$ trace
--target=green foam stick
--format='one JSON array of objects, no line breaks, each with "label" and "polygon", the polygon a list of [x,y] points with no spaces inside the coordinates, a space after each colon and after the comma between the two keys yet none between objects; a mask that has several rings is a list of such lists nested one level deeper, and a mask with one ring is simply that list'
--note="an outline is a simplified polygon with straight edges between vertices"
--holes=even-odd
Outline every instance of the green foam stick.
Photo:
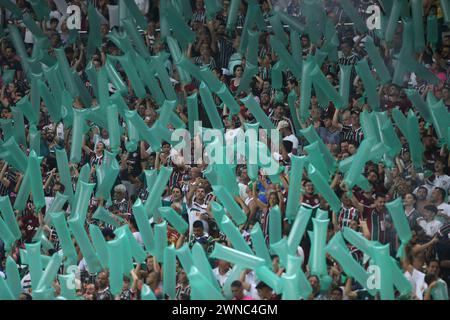
[{"label": "green foam stick", "polygon": [[61,288],[61,293],[59,294],[67,300],[77,300],[78,298],[75,290],[76,286],[75,277],[75,273],[69,273],[62,275],[58,275],[58,280],[60,284]]},{"label": "green foam stick", "polygon": [[241,2],[241,0],[231,0],[229,8],[228,16],[226,26],[226,30],[231,31],[234,29],[236,24],[237,20],[238,13]]},{"label": "green foam stick", "polygon": [[193,93],[193,94],[187,97],[186,101],[187,105],[188,119],[188,123],[189,131],[192,137],[194,136],[195,128],[195,122],[199,120],[198,100],[197,93]]},{"label": "green foam stick", "polygon": [[249,43],[249,33],[253,28],[253,26],[255,22],[256,14],[255,10],[251,10],[257,6],[253,5],[249,5],[247,8],[247,12],[246,12],[244,24],[242,30],[240,41],[240,44],[238,50],[242,55],[246,55]]},{"label": "green foam stick", "polygon": [[113,227],[118,228],[120,227],[120,223],[115,219],[117,219],[122,222],[123,220],[118,216],[114,217],[112,213],[103,207],[99,206],[92,216],[92,219],[95,219],[103,222],[110,225],[115,226]]},{"label": "green foam stick", "polygon": [[241,233],[234,223],[226,216],[223,216],[222,220],[220,224],[222,230],[230,241],[234,249],[244,252],[248,254],[253,254],[252,250],[250,248],[242,236]]},{"label": "green foam stick", "polygon": [[266,263],[266,265],[270,266],[271,264],[271,257],[265,241],[264,235],[258,222],[253,226],[253,227],[250,233],[251,238],[254,251],[255,251],[257,257],[264,259]]},{"label": "green foam stick", "polygon": [[128,36],[130,36],[130,37],[134,44],[134,46],[139,54],[141,56],[146,59],[150,58],[150,55],[149,50],[146,46],[143,40],[141,35],[139,34],[138,29],[135,24],[130,18],[125,18],[127,19],[122,20],[122,24],[124,29],[125,29]]},{"label": "green foam stick", "polygon": [[[369,137],[364,139],[359,148],[356,154],[353,162],[350,167],[349,171],[345,175],[344,180],[348,187],[351,188],[355,185],[357,180],[359,176],[362,172],[365,164],[370,156],[370,152],[373,145],[375,143],[374,138]],[[339,210],[335,211],[336,212]]]},{"label": "green foam stick", "polygon": [[60,103],[62,99],[62,95],[64,88],[62,79],[60,79],[59,70],[58,64],[55,64],[55,65],[49,68],[43,68],[43,72],[44,76],[48,83],[55,100],[58,103]]},{"label": "green foam stick", "polygon": [[427,42],[429,43],[434,47],[438,41],[439,38],[438,33],[438,23],[437,19],[435,15],[429,15],[427,19]]},{"label": "green foam stick", "polygon": [[379,268],[380,296],[382,300],[394,300],[394,292],[393,277],[390,268],[389,244],[385,245],[377,244],[372,245],[373,257],[376,264]]},{"label": "green foam stick", "polygon": [[336,166],[336,161],[325,144],[324,144],[322,139],[320,138],[315,129],[311,124],[309,127],[300,131],[301,135],[303,135],[311,145],[312,144],[316,142],[320,145],[319,146],[320,150],[323,156],[326,163],[327,167],[329,170],[333,170],[329,168],[335,168]]},{"label": "green foam stick", "polygon": [[162,86],[162,88],[166,97],[166,99],[171,100],[177,100],[177,96],[173,87],[171,83],[171,81],[166,68],[164,67],[163,56],[155,56],[157,57],[152,57],[152,66],[156,72]]},{"label": "green foam stick", "polygon": [[128,93],[128,89],[126,85],[117,71],[110,57],[107,57],[106,63],[105,65],[108,75],[108,77],[112,83],[116,90],[117,90],[123,95],[127,93]]},{"label": "green foam stick", "polygon": [[191,252],[194,264],[194,267],[198,269],[207,279],[217,290],[221,291],[220,285],[217,280],[206,255],[205,251],[200,243],[196,242],[192,247]]},{"label": "green foam stick", "polygon": [[126,240],[125,234],[122,234],[122,236],[115,239],[107,242],[108,261],[109,269],[109,280],[111,293],[115,295],[120,293],[122,289],[123,285],[123,273],[125,272],[124,267],[123,261],[125,257],[123,252],[122,247]]},{"label": "green foam stick", "polygon": [[49,112],[51,119],[55,122],[59,122],[62,116],[61,113],[61,107],[57,105],[57,102],[54,97],[50,92],[48,88],[43,81],[39,80],[37,82],[39,90],[39,93],[43,100]]},{"label": "green foam stick", "polygon": [[206,84],[207,84],[211,91],[215,93],[219,91],[221,88],[223,84],[217,77],[217,76],[212,73],[210,69],[206,66],[200,68],[200,76],[202,81]]},{"label": "green foam stick", "polygon": [[279,256],[280,262],[280,266],[281,264],[284,268],[287,264],[287,250],[288,252],[287,246],[287,242],[286,238],[283,238],[277,242],[270,245],[270,251]]},{"label": "green foam stick", "polygon": [[42,262],[40,251],[41,251],[41,244],[39,240],[38,242],[34,243],[26,243],[25,246],[27,252],[26,257],[27,255],[27,264],[29,265],[29,269],[31,278],[31,283],[33,290],[37,290],[39,282],[42,276],[43,271],[43,267]]},{"label": "green foam stick", "polygon": [[169,299],[174,300],[176,297],[176,256],[175,247],[172,245],[165,248],[164,252],[163,261],[164,270],[163,277],[163,290],[164,294],[169,296]]},{"label": "green foam stick", "polygon": [[166,41],[173,60],[176,65],[178,73],[179,73],[181,82],[185,84],[189,84],[192,80],[189,74],[178,64],[177,64],[180,60],[182,56],[182,52],[181,51],[177,40],[172,37],[168,36],[167,35]]},{"label": "green foam stick", "polygon": [[314,233],[311,250],[314,252],[314,255],[310,256],[309,265],[311,270],[311,274],[320,275],[328,274],[327,273],[326,258],[325,253],[325,249],[327,234],[327,227],[330,220],[319,220],[315,218],[312,218]]},{"label": "green foam stick", "polygon": [[30,125],[29,134],[29,144],[30,150],[34,150],[38,156],[40,156],[40,152],[41,136],[40,132],[36,127],[35,125]]},{"label": "green foam stick", "polygon": [[134,203],[133,208],[133,213],[136,220],[137,225],[143,240],[144,245],[147,251],[154,254],[155,250],[155,239],[153,231],[151,227],[150,228],[150,223],[147,215],[140,199],[139,199]]},{"label": "green foam stick", "polygon": [[247,219],[246,215],[245,214],[240,207],[233,198],[232,196],[225,187],[221,186],[215,186],[213,185],[212,187],[217,197],[230,214],[233,219],[237,225],[240,225],[245,223]]},{"label": "green foam stick", "polygon": [[148,26],[148,24],[145,18],[140,11],[138,6],[137,5],[134,1],[124,1],[129,13],[133,17],[136,22],[136,23],[140,28],[145,30]]},{"label": "green foam stick", "polygon": [[158,210],[162,217],[171,225],[181,234],[183,234],[187,231],[189,227],[187,223],[173,208],[169,207],[159,207]]},{"label": "green foam stick", "polygon": [[310,75],[314,67],[314,58],[311,56],[309,56],[303,65],[302,72],[301,90],[300,105],[300,117],[302,122],[306,121],[310,114],[311,93],[312,85],[312,79]]},{"label": "green foam stick", "polygon": [[191,61],[184,55],[182,55],[178,61],[175,61],[176,65],[179,66],[187,72],[192,76],[199,80],[203,79],[202,78],[200,71],[200,68]]},{"label": "green foam stick", "polygon": [[364,269],[352,256],[348,250],[345,245],[342,245],[343,241],[342,234],[338,231],[328,243],[325,249],[326,253],[330,254],[342,267],[345,273],[349,276],[355,279],[362,287],[367,288],[369,274]]},{"label": "green foam stick", "polygon": [[22,13],[22,12],[16,4],[9,0],[0,0],[0,6],[4,8],[12,13],[13,17],[17,18],[21,18],[23,14]]},{"label": "green foam stick", "polygon": [[45,37],[44,33],[36,23],[36,22],[31,16],[29,13],[25,13],[22,18],[22,22],[35,37]]},{"label": "green foam stick", "polygon": [[3,300],[16,300],[15,296],[14,295],[6,281],[3,277],[0,277],[0,299]]},{"label": "green foam stick", "polygon": [[287,246],[288,254],[294,255],[296,253],[301,241],[312,214],[312,210],[302,206],[299,208],[290,232],[287,239]]},{"label": "green foam stick", "polygon": [[157,300],[157,299],[153,291],[148,285],[144,284],[143,284],[141,296],[141,300]]},{"label": "green foam stick", "polygon": [[419,0],[411,0],[411,8],[414,30],[414,37],[415,35],[414,43],[415,53],[421,53],[425,49],[424,28],[423,18],[424,14],[423,9],[423,2]]},{"label": "green foam stick", "polygon": [[164,251],[168,244],[167,237],[167,224],[165,221],[162,223],[156,224],[154,227],[155,250],[155,252],[154,256],[157,258],[158,261],[163,261],[163,257]]},{"label": "green foam stick", "polygon": [[16,71],[12,69],[13,70],[10,70],[6,69],[8,70],[3,70],[3,72],[1,76],[2,79],[4,84],[7,85],[14,81]]},{"label": "green foam stick", "polygon": [[277,39],[284,45],[288,45],[288,38],[283,28],[280,17],[277,11],[268,19],[272,28],[272,31]]},{"label": "green foam stick", "polygon": [[149,194],[144,206],[145,210],[149,217],[153,215],[156,221],[158,217],[158,212],[157,208],[160,206],[161,198],[165,190],[167,184],[173,171],[173,167],[162,167],[159,172],[155,182]]},{"label": "green foam stick", "polygon": [[302,65],[296,63],[292,56],[291,55],[287,50],[287,48],[283,44],[281,40],[280,40],[276,37],[272,35],[271,37],[270,35],[270,43],[273,49],[277,54],[279,58],[288,69],[293,73],[296,78],[300,79],[302,76]]},{"label": "green foam stick", "polygon": [[192,267],[188,274],[189,281],[192,288],[192,298],[196,300],[225,300],[222,294],[218,289],[214,287],[212,283],[203,275],[200,272],[196,267]]},{"label": "green foam stick", "polygon": [[49,17],[50,13],[50,10],[48,6],[48,3],[44,1],[44,2],[36,0],[28,0],[28,1],[31,5],[35,13],[38,20],[43,20]]},{"label": "green foam stick", "polygon": [[8,256],[6,260],[6,273],[8,276],[6,280],[6,282],[9,287],[9,288],[15,299],[18,299],[22,291],[21,281],[17,263],[14,260],[11,256]]},{"label": "green foam stick", "polygon": [[[351,73],[353,66],[354,65],[340,65],[339,91],[339,94],[342,96],[343,104],[340,108],[347,108],[349,104],[350,89]],[[336,107],[339,109],[338,105]]]},{"label": "green foam stick", "polygon": [[423,164],[423,153],[425,149],[421,141],[421,137],[419,129],[418,120],[413,111],[412,110],[408,113],[407,122],[407,137],[409,145],[411,152],[411,157],[415,168],[421,168]]},{"label": "green foam stick", "polygon": [[[96,97],[99,97],[99,91],[98,84],[99,86],[98,79],[98,74],[92,62],[93,61],[89,61],[86,68],[85,67],[85,72],[88,78],[89,82]],[[106,67],[104,67],[104,68],[106,72]]]},{"label": "green foam stick", "polygon": [[40,161],[38,157],[34,151],[31,151],[29,157],[27,170],[27,174],[30,175],[30,180],[31,190],[33,197],[33,202],[37,211],[45,206],[45,199],[42,181],[40,166]]},{"label": "green foam stick", "polygon": [[257,31],[248,31],[248,44],[246,57],[250,64],[255,65],[259,64],[258,63],[258,55],[259,39],[260,33]]},{"label": "green foam stick", "polygon": [[188,26],[184,21],[180,14],[171,6],[169,6],[166,11],[166,18],[174,33],[176,39],[185,44],[194,42],[196,35]]},{"label": "green foam stick", "polygon": [[89,111],[88,109],[77,109],[73,108],[72,142],[71,146],[70,157],[70,163],[79,163],[81,160],[82,142],[86,127],[85,121]]},{"label": "green foam stick", "polygon": [[5,197],[0,197],[0,211],[8,229],[10,230],[15,240],[21,239],[22,235],[20,229],[17,222],[17,219],[13,211],[10,200],[8,196],[3,196]]},{"label": "green foam stick", "polygon": [[[239,105],[232,95],[228,88],[225,84],[222,84],[220,88],[216,93],[222,101],[227,107],[232,115],[238,114],[240,111],[240,107]],[[198,115],[197,118],[195,119],[198,119]]]},{"label": "green foam stick", "polygon": [[448,25],[450,22],[450,4],[448,0],[440,0],[440,5],[444,18],[445,23]]},{"label": "green foam stick", "polygon": [[213,251],[210,256],[210,257],[230,262],[238,265],[243,268],[251,269],[255,269],[265,264],[265,260],[256,256],[252,254],[251,255],[222,245],[218,243],[216,243]]},{"label": "green foam stick", "polygon": [[281,20],[283,22],[287,24],[288,24],[291,29],[291,34],[293,30],[294,31],[297,33],[302,34],[305,32],[305,26],[300,23],[295,17],[284,12],[280,10],[277,10],[277,14]]},{"label": "green foam stick", "polygon": [[281,212],[279,206],[274,206],[276,207],[272,207],[269,211],[269,241],[270,245],[271,245],[281,240],[282,234],[282,225]]},{"label": "green foam stick", "polygon": [[237,90],[238,93],[243,92],[248,92],[251,83],[254,76],[257,75],[258,71],[258,66],[254,65],[247,61],[246,66],[243,75]]},{"label": "green foam stick", "polygon": [[72,209],[73,216],[71,217],[75,220],[79,220],[83,224],[85,220],[89,204],[89,200],[95,186],[95,183],[88,183],[80,180],[78,184],[77,182],[77,187],[74,199],[72,203],[73,208]]},{"label": "green foam stick", "polygon": [[371,245],[371,241],[367,240],[362,234],[355,231],[347,227],[344,227],[343,230],[342,234],[347,241],[351,244],[356,247],[360,250],[365,254],[369,256],[372,256],[373,254]]},{"label": "green foam stick", "polygon": [[12,110],[14,125],[13,130],[14,128],[14,136],[16,141],[21,145],[26,145],[25,131],[24,116],[22,110],[16,107],[12,107],[11,110]]},{"label": "green foam stick", "polygon": [[286,207],[286,216],[291,222],[295,218],[298,212],[298,208],[300,203],[301,185],[304,167],[306,163],[307,157],[303,156],[301,157],[295,156],[291,156],[291,169],[289,173],[290,189],[288,196]]},{"label": "green foam stick", "polygon": [[384,125],[381,128],[381,138],[383,143],[391,149],[388,153],[389,156],[394,157],[401,151],[402,146],[400,140],[399,140],[397,135],[395,132],[391,121],[386,121]]},{"label": "green foam stick", "polygon": [[[31,67],[29,63],[27,58],[28,56],[25,46],[20,33],[18,29],[15,25],[11,24],[8,24],[8,29],[11,40],[16,51],[18,55],[19,56],[23,58],[21,60],[20,58],[21,65],[28,79],[30,80],[31,78],[29,74]],[[9,2],[9,0],[5,0],[4,3]]]},{"label": "green foam stick", "polygon": [[377,86],[376,81],[372,74],[366,59],[362,59],[355,66],[355,68],[362,81],[363,81],[367,96],[369,106],[375,111],[380,111],[380,102],[377,91],[376,86]]},{"label": "green foam stick", "polygon": [[128,51],[125,55],[116,57],[116,58],[120,63],[125,70],[126,73],[130,81],[136,95],[140,98],[144,98],[146,95],[146,91],[144,86],[141,80],[138,75],[137,70],[132,60],[131,59],[131,55]]},{"label": "green foam stick", "polygon": [[295,89],[292,89],[288,96],[288,104],[291,116],[293,120],[293,123],[295,132],[297,132],[302,129],[302,128],[297,115],[296,105],[295,104],[298,98],[297,93],[296,95]]},{"label": "green foam stick", "polygon": [[24,96],[17,104],[16,102],[16,107],[21,109],[23,113],[30,123],[35,124],[37,124],[39,116],[38,115],[36,111],[32,106],[29,100],[28,96]]},{"label": "green foam stick", "polygon": [[414,107],[418,110],[422,117],[428,122],[432,122],[431,114],[429,109],[427,105],[420,95],[418,91],[413,89],[405,89],[404,91],[406,94],[408,98],[412,103]]},{"label": "green foam stick", "polygon": [[176,253],[182,267],[185,271],[189,270],[194,266],[194,262],[190,251],[188,243],[184,243],[182,247],[176,250]]},{"label": "green foam stick", "polygon": [[283,85],[283,75],[282,71],[284,70],[284,67],[281,61],[277,61],[275,64],[271,69],[271,82],[272,88],[279,90],[282,89]]},{"label": "green foam stick", "polygon": [[437,135],[442,143],[446,143],[448,145],[450,142],[446,134],[447,130],[450,125],[450,116],[448,111],[445,105],[443,99],[438,102],[430,105],[429,108],[431,115],[433,126],[435,130]]},{"label": "green foam stick", "polygon": [[[144,250],[137,241],[131,232],[129,227],[128,225],[124,225],[114,231],[115,234],[120,237],[121,234],[124,233],[127,239],[127,243],[126,247],[128,251],[129,252],[136,263],[142,263],[144,262],[146,258],[146,254]],[[130,269],[125,269],[126,272],[127,270],[127,275]]]},{"label": "green foam stick", "polygon": [[73,191],[72,179],[71,178],[70,169],[67,156],[66,151],[65,149],[56,149],[55,153],[56,155],[57,165],[58,171],[60,175],[60,179],[61,183],[65,186],[64,194],[72,198],[74,194]]},{"label": "green foam stick", "polygon": [[293,255],[288,254],[287,260],[286,275],[291,276],[295,276],[295,280],[297,288],[294,287],[294,289],[299,290],[298,294],[304,299],[308,298],[312,292],[312,288],[308,280],[302,270],[303,258]]},{"label": "green foam stick", "polygon": [[351,1],[347,0],[341,0],[339,3],[348,17],[353,21],[357,30],[361,33],[365,33],[368,31],[366,23],[364,21],[357,10],[352,4]]},{"label": "green foam stick", "polygon": [[232,299],[233,295],[231,289],[231,284],[235,281],[240,279],[241,271],[242,273],[243,269],[240,265],[235,264],[231,270],[231,271],[223,286],[223,292],[226,299]]},{"label": "green foam stick", "polygon": [[5,243],[5,247],[7,251],[11,250],[12,246],[16,240],[15,237],[5,221],[0,217],[0,239]]},{"label": "green foam stick", "polygon": [[393,0],[393,4],[392,8],[390,12],[388,23],[386,27],[385,38],[386,42],[391,42],[393,39],[394,34],[398,26],[398,20],[401,14],[402,7],[405,5],[405,1],[401,0]]},{"label": "green foam stick", "polygon": [[380,78],[381,83],[383,84],[387,83],[392,79],[390,73],[385,64],[380,54],[379,49],[380,48],[376,47],[372,38],[372,37],[367,36],[365,43],[364,41],[365,49],[367,50],[370,60],[375,68],[377,73]]},{"label": "green foam stick", "polygon": [[257,278],[262,281],[271,287],[275,293],[281,293],[283,285],[280,277],[275,274],[268,266],[264,265],[265,266],[258,267],[255,271]]},{"label": "green foam stick", "polygon": [[0,119],[0,126],[3,132],[3,136],[5,140],[7,140],[11,138],[14,138],[15,132],[13,124],[13,119]]},{"label": "green foam stick", "polygon": [[218,0],[210,0],[212,1],[207,1],[205,2],[206,14],[207,20],[209,21],[213,20],[216,14],[222,10],[223,6],[222,2]]},{"label": "green foam stick", "polygon": [[200,85],[200,95],[207,114],[213,128],[218,129],[223,129],[223,123],[220,117],[210,91],[204,82],[203,81]]},{"label": "green foam stick", "polygon": [[325,162],[324,157],[321,152],[319,143],[317,141],[303,148],[307,151],[308,157],[308,161],[316,167],[324,178],[328,177],[330,173],[334,173],[333,172],[334,167],[328,168],[326,163]]},{"label": "green foam stick", "polygon": [[[388,210],[393,221],[395,227],[397,231],[397,234],[403,245],[404,244],[408,243],[412,236],[411,230],[409,224],[407,217],[406,217],[401,198],[398,198],[393,201],[386,203],[386,207]],[[399,250],[399,254],[403,251]]]},{"label": "green foam stick", "polygon": [[44,291],[50,289],[52,286],[53,281],[56,277],[62,261],[63,255],[58,252],[53,254],[50,261],[42,274],[42,276],[39,281],[37,288],[37,291]]},{"label": "green foam stick", "polygon": [[100,31],[100,18],[94,5],[91,2],[88,7],[88,14],[89,28],[87,48],[87,57],[90,58],[95,52],[99,48],[101,48],[102,42],[102,37]]},{"label": "green foam stick", "polygon": [[48,212],[52,225],[55,227],[60,243],[64,256],[67,258],[66,265],[73,265],[77,263],[77,253],[73,244],[72,240],[67,224],[65,217],[65,213],[61,211],[59,212]]},{"label": "green foam stick", "polygon": [[276,129],[272,122],[270,120],[264,112],[259,104],[252,95],[248,95],[248,96],[242,99],[241,100],[249,111],[253,114],[256,120],[261,126],[262,127],[267,130],[272,130]]},{"label": "green foam stick", "polygon": [[68,222],[69,227],[76,240],[81,251],[86,261],[88,268],[89,272],[101,272],[101,264],[95,252],[86,232],[84,228],[84,224],[77,220],[70,219]]},{"label": "green foam stick", "polygon": [[400,130],[402,134],[406,137],[407,137],[407,122],[406,118],[402,112],[397,108],[396,108],[392,110],[392,114],[393,120],[394,120],[396,125]]},{"label": "green foam stick", "polygon": [[27,167],[27,159],[25,155],[15,140],[14,137],[10,137],[2,146],[4,150],[8,153],[10,153],[8,155],[4,155],[5,160],[12,166],[19,171],[23,173],[26,171]]}]

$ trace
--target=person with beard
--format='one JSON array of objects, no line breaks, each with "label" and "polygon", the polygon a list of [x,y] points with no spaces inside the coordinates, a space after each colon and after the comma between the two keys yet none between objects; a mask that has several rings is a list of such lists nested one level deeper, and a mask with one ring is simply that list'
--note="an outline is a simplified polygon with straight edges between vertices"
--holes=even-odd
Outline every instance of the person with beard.
[{"label": "person with beard", "polygon": [[310,180],[304,180],[302,184],[303,185],[304,193],[302,193],[301,198],[301,205],[307,208],[313,209],[313,210],[319,207],[320,205],[320,201],[319,197],[315,192],[314,186]]}]

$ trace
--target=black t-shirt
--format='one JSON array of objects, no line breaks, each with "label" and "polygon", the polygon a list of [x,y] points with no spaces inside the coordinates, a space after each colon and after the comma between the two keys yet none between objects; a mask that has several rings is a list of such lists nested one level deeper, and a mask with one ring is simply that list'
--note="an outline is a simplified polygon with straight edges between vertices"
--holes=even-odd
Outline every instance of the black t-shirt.
[{"label": "black t-shirt", "polygon": [[[450,239],[445,239],[447,240],[439,241],[436,246],[436,248],[435,246],[437,256],[439,260],[439,261],[450,260]],[[449,287],[450,285],[450,268],[446,268],[441,266],[440,268],[441,272],[441,278],[446,282]]]}]

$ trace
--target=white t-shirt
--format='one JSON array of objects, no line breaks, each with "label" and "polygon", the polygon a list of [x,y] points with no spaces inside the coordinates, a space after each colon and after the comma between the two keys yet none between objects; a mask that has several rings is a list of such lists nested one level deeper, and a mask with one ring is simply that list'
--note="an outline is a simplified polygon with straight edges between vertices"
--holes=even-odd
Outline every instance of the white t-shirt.
[{"label": "white t-shirt", "polygon": [[290,135],[285,137],[284,136],[283,140],[290,141],[291,141],[293,145],[293,149],[298,150],[299,142],[299,141],[295,135],[293,134]]},{"label": "white t-shirt", "polygon": [[142,237],[139,231],[135,232],[133,232],[133,235],[138,244],[142,247],[144,247],[144,245]]},{"label": "white t-shirt", "polygon": [[422,219],[418,219],[418,223],[429,237],[433,237],[442,226],[442,222],[441,222],[437,220],[432,220],[428,222],[426,220]]},{"label": "white t-shirt", "polygon": [[443,213],[449,217],[450,217],[450,205],[447,203],[444,202],[442,203],[438,206],[437,207],[438,211],[442,213]]},{"label": "white t-shirt", "polygon": [[215,277],[219,283],[222,289],[226,281],[230,275],[231,273],[231,269],[228,270],[224,275],[220,274],[219,269],[218,267],[217,267],[213,269],[213,274],[214,272]]},{"label": "white t-shirt", "polygon": [[414,268],[412,274],[408,272],[408,271],[404,273],[405,277],[409,280],[412,285],[412,292],[415,293],[418,298],[418,299],[423,300],[423,294],[426,289],[427,289],[427,285],[425,282],[424,277],[425,279],[425,274],[415,269]]},{"label": "white t-shirt", "polygon": [[447,192],[449,191],[450,187],[450,176],[443,174],[445,175],[437,176],[437,175],[435,176],[434,185],[443,189]]}]

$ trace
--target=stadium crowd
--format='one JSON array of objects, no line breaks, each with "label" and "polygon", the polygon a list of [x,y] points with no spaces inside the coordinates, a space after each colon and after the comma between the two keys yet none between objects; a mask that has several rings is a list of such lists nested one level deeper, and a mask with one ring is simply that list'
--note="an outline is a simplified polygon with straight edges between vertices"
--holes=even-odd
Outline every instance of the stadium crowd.
[{"label": "stadium crowd", "polygon": [[[417,113],[419,117],[419,129],[424,148],[422,169],[414,167],[407,139],[396,129],[402,143],[401,151],[392,164],[367,162],[363,172],[372,187],[365,191],[355,187],[350,195],[339,170],[329,182],[343,204],[341,210],[335,213],[303,172],[301,205],[314,210],[322,209],[329,213],[328,240],[345,227],[355,230],[368,239],[390,244],[391,256],[396,257],[400,242],[385,204],[401,196],[413,236],[399,262],[413,289],[407,299],[432,300],[431,290],[440,284],[446,288],[450,285],[450,205],[448,201],[450,156],[447,146],[440,143],[435,128]],[[300,108],[301,82],[289,70],[283,71],[282,90],[272,88],[272,69],[280,57],[271,49],[271,27],[259,35],[257,72],[250,84],[250,91],[282,137],[281,149],[275,158],[287,169],[279,175],[280,184],[275,184],[261,173],[257,181],[251,181],[246,164],[234,167],[240,194],[234,198],[248,219],[239,228],[243,238],[251,246],[250,231],[258,222],[269,244],[269,216],[275,206],[279,207],[283,218],[282,235],[287,237],[292,225],[285,216],[288,193],[291,156],[306,155],[304,148],[308,143],[300,131],[312,125],[335,159],[340,161],[354,155],[365,138],[360,118],[363,111],[373,111],[368,103],[362,79],[354,71],[351,76],[350,103],[346,108],[338,109],[330,102],[323,104],[313,89],[309,116],[304,122],[288,107],[288,95],[293,91],[297,94],[296,109]],[[217,243],[231,247],[229,239],[220,230],[211,211],[211,203],[218,200],[205,174],[207,164],[194,165],[184,162],[168,142],[163,143],[160,152],[154,152],[146,141],[140,140],[136,151],[127,151],[128,136],[124,130],[116,157],[120,165],[120,172],[111,191],[111,199],[96,198],[94,191],[89,201],[85,225],[87,233],[90,223],[99,226],[106,240],[113,240],[116,226],[127,225],[139,244],[144,244],[131,208],[137,199],[146,200],[149,193],[144,171],[170,166],[173,170],[162,196],[162,204],[175,210],[189,225],[189,230],[183,235],[168,225],[167,242],[178,248],[187,243],[191,249],[195,243],[201,244],[209,256]],[[225,0],[221,11],[211,19],[206,16],[205,0],[193,0],[192,15],[187,22],[196,35],[195,41],[189,45],[184,53],[197,66],[208,67],[221,82],[225,83],[240,104],[240,112],[230,117],[226,106],[219,110],[226,129],[233,130],[256,120],[240,100],[248,95],[238,91],[246,66],[246,57],[238,52],[248,6],[246,1],[241,2],[234,30],[226,30],[230,2]],[[45,104],[42,100],[37,128],[41,134],[40,147],[42,183],[45,191],[46,206],[37,212],[30,196],[24,210],[14,210],[23,236],[7,251],[0,239],[0,277],[8,277],[5,266],[7,257],[11,256],[18,265],[22,279],[22,300],[32,299],[29,269],[20,253],[26,244],[39,240],[42,232],[52,246],[43,247],[42,255],[51,255],[60,249],[58,234],[45,216],[57,194],[65,191],[57,166],[56,151],[60,149],[71,150],[72,130],[62,122],[53,123]],[[91,63],[97,71],[106,63],[107,56],[122,55],[121,51],[107,36],[116,27],[110,28],[108,6],[118,4],[114,0],[66,1],[81,7],[83,31],[76,35],[69,31],[54,1],[49,0],[50,18],[37,24],[49,39],[48,56],[55,57],[55,48],[63,48],[71,67],[80,77],[93,97],[95,91],[86,73],[86,67]],[[413,107],[404,90],[416,89],[424,99],[430,94],[443,101],[450,112],[450,29],[445,25],[439,1],[425,0],[424,5],[424,25],[429,15],[437,15],[439,37],[436,45],[427,44],[426,49],[417,58],[420,64],[434,73],[440,80],[438,85],[430,84],[413,73],[407,72],[401,85],[387,83],[378,87],[380,108],[390,116],[393,109],[398,108],[406,115]],[[7,32],[7,24],[16,24],[21,32],[28,55],[32,57],[35,39],[22,21],[14,18],[8,10],[0,8],[2,18],[0,62],[0,118],[1,136],[4,140],[17,103],[30,94],[31,83],[27,79],[18,53]],[[124,276],[122,294],[114,296],[110,291],[108,269],[98,273],[90,273],[77,243],[74,239],[78,255],[79,278],[77,284],[77,296],[89,300],[140,300],[143,283],[148,285],[159,300],[167,299],[163,292],[162,282],[164,269],[156,257],[149,255],[144,263],[136,264],[129,277]],[[338,55],[334,60],[329,54],[320,68],[335,88],[339,88],[339,65],[354,65],[368,55],[364,46],[367,34],[360,34],[335,0],[324,0],[324,11],[338,32]],[[346,275],[342,268],[331,256],[327,256],[328,279],[311,274],[307,262],[312,247],[306,232],[296,253],[306,261],[302,266],[313,290],[308,300],[356,300],[373,299],[362,286]],[[227,284],[227,297],[234,300],[281,299],[269,285],[259,280],[253,270],[245,269],[229,283],[234,265],[226,261],[210,258],[209,262],[220,286]],[[81,162],[69,163],[74,192],[82,166],[90,164],[90,182],[96,182],[96,170],[104,161],[111,149],[108,129],[94,124],[83,137]],[[150,55],[155,56],[170,51],[160,35],[159,1],[135,1],[139,8],[148,21],[148,28],[141,33]],[[121,66],[117,65],[118,71],[130,90],[124,97],[129,109],[136,111],[150,128],[158,119],[160,107],[149,93],[146,98],[137,98]],[[170,58],[164,62],[178,99],[176,113],[187,125],[188,120],[187,97],[200,90],[198,81],[183,85],[174,61]],[[25,176],[4,160],[0,159],[0,196],[9,198],[13,205]],[[105,19],[101,21],[102,46],[88,60],[86,51],[89,29],[88,2],[92,2]],[[402,24],[399,23],[392,43],[386,43],[375,30],[370,32],[388,69],[393,73],[395,66],[394,58],[402,48]],[[302,23],[305,19],[301,0],[279,1],[259,0],[259,5],[268,27],[275,5]],[[177,261],[176,299],[189,300],[192,294],[187,273]],[[305,59],[323,47],[326,38],[313,43],[306,33],[300,36],[301,52],[290,52]],[[92,217],[100,206],[108,210],[117,222],[115,226]],[[367,257],[357,248],[346,243],[352,254],[362,265],[367,265]],[[276,255],[272,255],[272,271],[281,276],[286,271]],[[19,10],[35,15],[31,5],[25,0],[15,0]],[[19,144],[26,155],[30,153],[28,120],[25,119],[26,142]],[[199,114],[205,128],[209,120],[199,98]],[[374,1],[352,1],[357,8],[379,3]],[[80,109],[88,107],[76,96],[72,107]],[[53,284],[56,298],[61,293],[60,285],[56,279]],[[110,95],[117,90],[111,82],[108,87]],[[119,116],[122,128],[126,127],[126,120]],[[68,217],[71,211],[67,203],[64,207]],[[150,219],[151,226],[160,222]],[[66,273],[62,266],[59,274]]]}]

